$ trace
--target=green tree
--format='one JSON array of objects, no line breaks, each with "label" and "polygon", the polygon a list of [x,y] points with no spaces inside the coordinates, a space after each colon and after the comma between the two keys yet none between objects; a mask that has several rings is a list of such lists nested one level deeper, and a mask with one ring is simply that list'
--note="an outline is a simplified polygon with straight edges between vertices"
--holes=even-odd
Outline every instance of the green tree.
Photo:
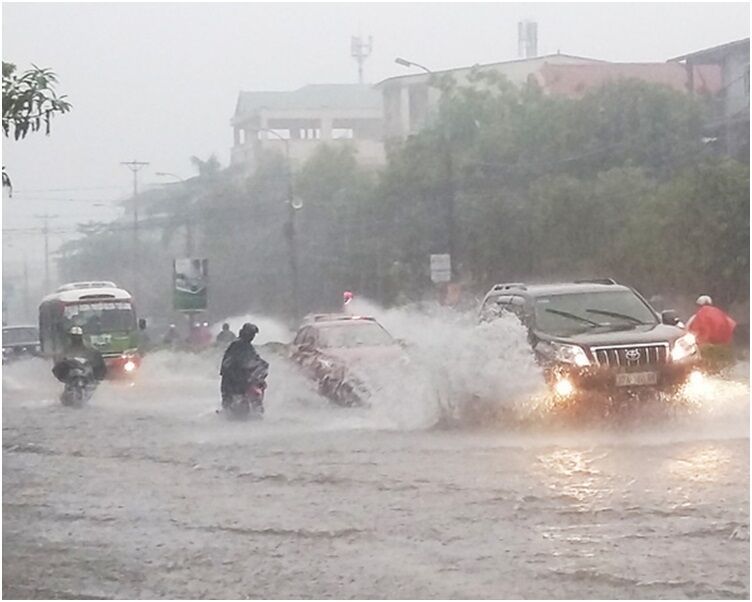
[{"label": "green tree", "polygon": [[3,107],[2,124],[4,135],[18,140],[24,138],[31,132],[36,132],[43,128],[46,134],[50,133],[51,118],[57,113],[66,113],[72,108],[65,95],[58,96],[55,89],[58,80],[56,75],[50,68],[42,68],[32,65],[31,69],[18,73],[15,64],[2,62],[3,87],[2,102]]}]

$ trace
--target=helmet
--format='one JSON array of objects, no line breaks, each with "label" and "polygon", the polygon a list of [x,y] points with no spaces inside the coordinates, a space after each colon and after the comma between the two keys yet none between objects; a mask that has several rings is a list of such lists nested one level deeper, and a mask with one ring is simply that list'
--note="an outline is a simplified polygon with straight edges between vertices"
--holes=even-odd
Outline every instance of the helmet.
[{"label": "helmet", "polygon": [[239,338],[246,340],[252,340],[258,332],[259,330],[257,326],[251,323],[244,323],[239,332]]},{"label": "helmet", "polygon": [[710,296],[706,295],[702,295],[697,298],[696,303],[696,304],[701,306],[704,305],[712,305],[712,299]]},{"label": "helmet", "polygon": [[74,326],[70,329],[69,334],[72,336],[83,336],[83,331],[81,327],[79,326]]}]

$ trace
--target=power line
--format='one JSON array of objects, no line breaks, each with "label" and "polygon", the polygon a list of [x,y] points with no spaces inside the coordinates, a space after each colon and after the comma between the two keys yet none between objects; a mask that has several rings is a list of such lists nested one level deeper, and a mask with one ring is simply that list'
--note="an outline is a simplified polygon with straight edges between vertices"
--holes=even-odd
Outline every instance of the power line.
[{"label": "power line", "polygon": [[116,186],[108,186],[86,187],[57,188],[24,189],[24,190],[13,191],[19,194],[43,192],[63,192],[80,191],[99,190],[120,189],[124,189],[125,187],[121,185]]}]

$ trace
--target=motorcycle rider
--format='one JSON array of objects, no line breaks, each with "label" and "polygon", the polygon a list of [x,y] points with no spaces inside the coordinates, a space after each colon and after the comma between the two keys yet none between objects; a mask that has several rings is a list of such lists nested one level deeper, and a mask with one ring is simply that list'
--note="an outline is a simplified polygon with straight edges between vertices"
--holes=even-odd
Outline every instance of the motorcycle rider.
[{"label": "motorcycle rider", "polygon": [[230,330],[230,325],[227,323],[223,323],[221,332],[216,336],[216,346],[226,346],[233,342],[236,338],[235,334]]},{"label": "motorcycle rider", "polygon": [[687,322],[687,329],[695,335],[702,357],[706,369],[712,373],[718,372],[732,365],[734,361],[732,345],[734,332],[737,325],[735,321],[721,309],[713,305],[711,297],[707,295],[701,295],[696,302],[699,309]]},{"label": "motorcycle rider", "polygon": [[260,362],[264,362],[255,349],[252,342],[259,330],[255,324],[245,323],[239,331],[238,338],[229,345],[224,354],[220,367],[222,407],[226,408],[229,403],[232,395],[241,394],[245,392],[249,367]]},{"label": "motorcycle rider", "polygon": [[688,330],[696,336],[698,345],[710,344],[715,345],[728,345],[732,342],[733,334],[736,324],[734,320],[719,308],[713,305],[711,297],[707,295],[701,295],[696,302],[699,309],[689,320],[687,325]]},{"label": "motorcycle rider", "polygon": [[69,332],[69,345],[63,356],[58,359],[53,367],[52,371],[55,377],[62,382],[65,382],[70,368],[70,363],[73,358],[84,358],[91,367],[94,377],[98,382],[105,378],[107,370],[103,357],[99,351],[87,345],[83,338],[83,332],[80,326],[73,326]]},{"label": "motorcycle rider", "polygon": [[171,348],[175,348],[179,342],[180,337],[175,324],[170,324],[168,330],[165,334],[162,341],[164,345]]}]

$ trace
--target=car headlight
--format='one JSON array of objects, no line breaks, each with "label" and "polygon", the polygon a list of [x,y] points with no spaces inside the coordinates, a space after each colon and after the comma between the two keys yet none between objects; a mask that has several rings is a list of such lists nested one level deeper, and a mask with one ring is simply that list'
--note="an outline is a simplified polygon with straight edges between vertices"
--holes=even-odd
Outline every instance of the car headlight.
[{"label": "car headlight", "polygon": [[575,387],[573,383],[570,379],[564,377],[557,380],[554,385],[554,391],[557,396],[564,398],[570,397],[575,391]]},{"label": "car headlight", "polygon": [[136,366],[136,365],[133,361],[129,360],[128,359],[123,366],[124,371],[127,372],[131,372],[135,370]]},{"label": "car headlight", "polygon": [[579,367],[583,367],[590,366],[591,362],[583,348],[577,345],[554,342],[546,342],[539,345],[539,349],[542,347],[544,354],[559,362],[573,365]]},{"label": "car headlight", "polygon": [[689,358],[697,353],[698,349],[695,336],[691,333],[687,333],[675,341],[671,350],[671,358],[673,362],[680,362]]}]

